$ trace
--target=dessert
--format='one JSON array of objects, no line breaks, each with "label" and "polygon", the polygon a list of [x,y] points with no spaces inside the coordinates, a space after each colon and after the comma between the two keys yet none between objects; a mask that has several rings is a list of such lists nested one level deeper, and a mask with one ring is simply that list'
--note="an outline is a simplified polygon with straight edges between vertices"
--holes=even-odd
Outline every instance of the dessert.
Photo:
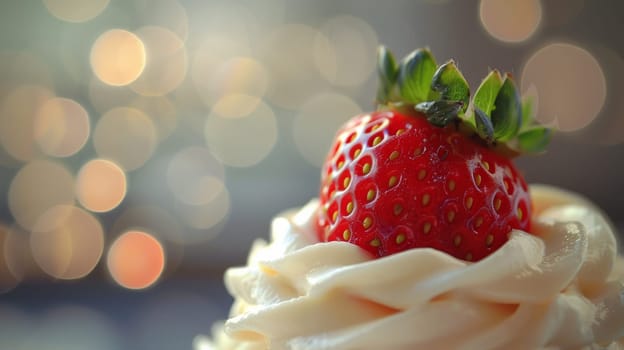
[{"label": "dessert", "polygon": [[230,318],[214,330],[214,339],[197,338],[196,349],[615,349],[624,348],[624,259],[618,256],[613,226],[595,205],[577,195],[545,185],[528,186],[510,159],[519,153],[540,152],[548,142],[549,130],[533,122],[529,103],[521,104],[512,78],[492,70],[470,100],[468,85],[452,60],[438,67],[428,50],[416,50],[397,64],[390,53],[382,48],[379,53],[380,88],[378,95],[379,111],[355,117],[340,130],[322,171],[320,195],[305,206],[279,215],[272,224],[271,242],[259,240],[252,247],[246,266],[227,270],[225,277],[226,286],[235,299]]}]

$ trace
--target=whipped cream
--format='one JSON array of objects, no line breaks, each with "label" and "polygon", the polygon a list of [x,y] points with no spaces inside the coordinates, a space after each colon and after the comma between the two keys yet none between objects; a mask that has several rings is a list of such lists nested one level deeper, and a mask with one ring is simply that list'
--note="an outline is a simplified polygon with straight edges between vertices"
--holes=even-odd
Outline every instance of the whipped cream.
[{"label": "whipped cream", "polygon": [[252,247],[246,266],[228,269],[225,276],[226,286],[235,299],[229,320],[214,329],[214,339],[197,337],[195,344],[197,350],[220,349],[495,349],[624,349],[624,259],[617,256],[617,246],[612,227],[598,208],[582,197],[547,186],[535,185],[530,188],[534,204],[533,235],[517,230],[512,232],[509,241],[494,253],[479,262],[470,263],[432,249],[415,249],[374,260],[357,246],[343,242],[318,243],[313,228],[318,201],[314,200],[299,210],[287,212],[274,219],[270,244],[259,239]]}]

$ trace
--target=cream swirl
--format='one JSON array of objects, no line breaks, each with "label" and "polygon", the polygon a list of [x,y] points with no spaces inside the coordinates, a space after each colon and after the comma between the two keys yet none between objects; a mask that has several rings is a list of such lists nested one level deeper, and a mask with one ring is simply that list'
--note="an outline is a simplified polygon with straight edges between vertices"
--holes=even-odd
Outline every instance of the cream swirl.
[{"label": "cream swirl", "polygon": [[414,249],[379,259],[372,259],[357,246],[343,242],[318,243],[313,232],[313,216],[319,202],[312,201],[300,210],[284,213],[273,221],[271,242],[257,241],[252,248],[246,266],[227,270],[225,278],[226,286],[235,299],[230,318],[217,332],[215,344],[198,338],[196,349],[467,349],[619,349],[624,343],[624,260],[617,256],[617,247],[612,227],[596,207],[581,197],[546,186],[531,186],[531,193],[534,200],[533,235],[514,230],[508,242],[488,257],[476,263],[469,263],[432,249]]}]

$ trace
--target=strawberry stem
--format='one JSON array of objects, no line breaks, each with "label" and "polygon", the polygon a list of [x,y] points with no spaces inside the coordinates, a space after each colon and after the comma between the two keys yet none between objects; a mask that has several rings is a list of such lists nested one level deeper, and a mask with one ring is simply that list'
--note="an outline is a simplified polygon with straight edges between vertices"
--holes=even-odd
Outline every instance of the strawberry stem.
[{"label": "strawberry stem", "polygon": [[488,144],[492,144],[494,141],[494,128],[490,119],[480,108],[476,107],[475,106],[474,113],[477,134]]},{"label": "strawberry stem", "polygon": [[463,102],[461,101],[437,100],[439,101],[430,101],[420,103],[415,106],[415,110],[425,114],[430,124],[440,127],[443,127],[458,119],[458,113],[463,107]]}]

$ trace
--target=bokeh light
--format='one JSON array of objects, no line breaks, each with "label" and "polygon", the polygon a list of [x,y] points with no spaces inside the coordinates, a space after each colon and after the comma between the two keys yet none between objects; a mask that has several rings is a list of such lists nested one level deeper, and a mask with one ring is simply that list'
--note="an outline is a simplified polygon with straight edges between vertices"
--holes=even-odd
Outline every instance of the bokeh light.
[{"label": "bokeh light", "polygon": [[206,142],[217,158],[227,165],[239,167],[247,167],[255,165],[267,157],[277,141],[277,122],[274,112],[266,103],[259,101],[258,106],[248,115],[236,118],[230,118],[229,110],[225,109],[219,111],[223,114],[211,113],[207,119],[205,129]]},{"label": "bokeh light", "polygon": [[515,43],[524,41],[530,38],[537,30],[542,20],[542,6],[540,0],[480,0],[479,13],[482,25],[490,35],[499,40],[504,42]]},{"label": "bokeh light", "polygon": [[144,289],[154,284],[159,278],[164,270],[165,262],[165,253],[162,245],[155,237],[145,232],[135,230],[126,232],[119,236],[112,244],[108,252],[107,261],[107,266],[113,279],[120,285],[129,289]]},{"label": "bokeh light", "polygon": [[76,196],[80,203],[86,208],[94,212],[107,212],[117,207],[122,201],[126,195],[127,185],[126,177],[124,171],[117,165],[109,160],[101,159],[93,159],[83,165],[78,174],[76,180]]},{"label": "bokeh light", "polygon": [[522,71],[521,80],[521,88],[523,92],[533,85],[537,92],[539,103],[537,110],[537,119],[546,124],[552,125],[559,130],[567,132],[574,131],[584,128],[594,120],[602,108],[606,98],[606,86],[605,77],[600,65],[593,55],[581,47],[565,43],[552,43],[536,51],[527,61]]},{"label": "bokeh light", "polygon": [[223,115],[241,116],[248,115],[257,106],[260,97],[264,95],[268,86],[268,75],[263,65],[254,59],[247,57],[235,57],[223,62],[212,74],[209,80],[202,83],[202,88],[206,90],[202,93],[211,97],[206,98],[211,102],[214,98],[218,98],[213,108],[219,113]]},{"label": "bokeh light", "polygon": [[224,62],[219,68],[215,77],[216,81],[213,89],[215,95],[221,97],[225,96],[229,94],[240,93],[258,97],[262,97],[265,93],[269,83],[269,78],[265,67],[258,61],[250,57],[246,57],[239,56],[230,59]]},{"label": "bokeh light", "polygon": [[141,39],[145,46],[147,58],[145,68],[141,75],[132,83],[131,88],[138,93],[145,96],[158,96],[165,95],[179,86],[185,78],[187,69],[187,56],[185,44],[176,34],[166,28],[154,26],[147,26],[139,29],[135,32]]},{"label": "bokeh light", "polygon": [[599,115],[589,128],[583,130],[588,139],[595,140],[604,145],[616,145],[624,142],[624,99],[620,98],[614,98],[613,92],[619,92],[624,91],[624,59],[621,54],[611,49],[604,48],[596,53],[605,72],[609,72],[606,77],[607,83],[608,98],[602,110]]},{"label": "bokeh light", "polygon": [[215,198],[208,202],[200,205],[191,205],[178,201],[175,202],[175,213],[188,227],[201,230],[210,230],[210,232],[206,231],[198,232],[198,236],[188,238],[194,241],[206,241],[215,237],[220,231],[219,224],[223,224],[231,209],[231,202],[229,190],[224,186],[220,186],[220,191],[216,193]]},{"label": "bokeh light", "polygon": [[[249,57],[251,49],[242,42],[221,36],[213,35],[206,37],[195,51],[191,71],[191,77],[197,93],[206,105],[211,106],[222,97],[223,94],[240,93],[252,93],[255,91],[249,89],[257,86],[262,87],[262,84],[254,83],[257,79],[255,75],[247,77],[241,74],[230,73],[236,75],[239,79],[237,84],[232,84],[227,81],[222,80],[227,77],[227,70],[223,69],[224,64],[230,60],[242,57]],[[265,68],[261,66],[260,70],[256,70],[256,74]]]},{"label": "bokeh light", "polygon": [[330,83],[341,86],[358,86],[368,80],[374,70],[376,64],[375,53],[378,45],[377,36],[373,28],[362,19],[348,15],[332,18],[322,25],[314,41],[314,47],[315,61],[321,73]]},{"label": "bokeh light", "polygon": [[174,132],[177,127],[178,121],[177,110],[176,106],[168,97],[164,96],[148,97],[142,96],[138,96],[129,103],[129,107],[135,108],[145,113],[153,122],[156,128],[158,140],[162,141],[169,137]]},{"label": "bokeh light", "polygon": [[[0,20],[0,187],[5,195],[0,218],[0,350],[55,350],[188,349],[196,334],[211,340],[210,325],[227,317],[231,299],[223,285],[222,272],[245,261],[254,238],[268,238],[271,219],[287,208],[297,207],[318,194],[318,175],[338,128],[354,116],[374,110],[377,83],[376,49],[382,43],[394,52],[397,61],[416,48],[429,46],[440,63],[456,59],[473,92],[490,66],[513,75],[523,96],[532,98],[538,121],[559,130],[545,156],[518,159],[530,180],[556,183],[592,198],[612,218],[615,227],[624,228],[618,196],[624,189],[618,181],[624,168],[618,161],[624,148],[624,60],[619,32],[624,28],[614,1],[558,0],[427,0],[394,2],[253,0],[229,1],[139,0],[39,0],[2,2]],[[577,162],[582,170],[566,174],[566,164]],[[590,165],[594,181],[588,181],[582,164]]]},{"label": "bokeh light", "polygon": [[90,57],[91,66],[96,76],[105,83],[114,86],[121,86],[130,84],[138,78],[144,70],[146,63],[146,49],[142,41],[134,34],[128,31],[120,29],[112,29],[99,36],[92,46]]},{"label": "bokeh light", "polygon": [[74,22],[76,23],[85,22],[95,17],[105,10],[110,1],[111,0],[43,0],[43,2],[50,13],[59,19],[69,22]]},{"label": "bokeh light", "polygon": [[74,188],[74,179],[71,173],[62,165],[58,163],[46,160],[36,160],[22,167],[11,182],[8,194],[8,200],[9,208],[14,218],[23,228],[31,229],[38,218],[50,208],[57,205],[70,205],[74,203],[73,186]]},{"label": "bokeh light", "polygon": [[296,146],[299,151],[307,161],[316,166],[321,166],[328,152],[336,132],[341,125],[351,118],[362,112],[362,110],[357,103],[347,96],[333,93],[322,93],[312,98],[303,105],[295,120],[293,132]]},{"label": "bokeh light", "polygon": [[167,168],[167,183],[171,191],[176,198],[184,203],[191,205],[198,205],[205,204],[215,199],[218,193],[223,190],[224,170],[223,166],[211,153],[207,148],[197,146],[193,146],[184,149],[176,153],[171,160]]},{"label": "bokeh light", "polygon": [[29,233],[20,228],[16,224],[7,228],[4,238],[4,244],[2,253],[4,257],[4,261],[8,270],[16,279],[20,281],[33,278],[38,278],[42,273],[35,261],[32,255],[29,242]]},{"label": "bokeh light", "polygon": [[277,28],[265,38],[261,48],[262,60],[265,64],[272,79],[271,87],[267,95],[269,100],[278,106],[290,109],[297,109],[311,96],[322,90],[326,83],[319,74],[315,60],[314,44],[321,32],[311,27],[301,24],[287,24]]},{"label": "bokeh light", "polygon": [[38,218],[31,232],[30,241],[33,257],[43,271],[55,278],[64,279],[75,279],[83,277],[90,273],[95,267],[103,253],[104,241],[104,236],[102,227],[97,219],[86,211],[76,207],[65,205],[59,205],[51,208]]},{"label": "bokeh light", "polygon": [[156,129],[151,119],[142,112],[134,108],[124,107],[119,107],[111,110],[104,114],[98,121],[95,128],[93,138],[94,145],[97,153],[100,157],[110,159],[121,165],[123,169],[128,171],[136,169],[142,166],[151,156],[155,149],[157,141]]},{"label": "bokeh light", "polygon": [[177,0],[135,0],[134,2],[138,13],[142,23],[146,25],[163,27],[170,30],[183,40],[187,39],[189,28],[188,17],[187,12],[183,5]]},{"label": "bokeh light", "polygon": [[34,130],[35,139],[44,153],[52,156],[61,157],[65,157],[70,156],[76,153],[85,145],[90,133],[90,126],[89,117],[85,109],[78,103],[73,100],[64,98],[51,98],[40,107],[36,115]]},{"label": "bokeh light", "polygon": [[0,294],[4,293],[12,289],[17,286],[21,279],[20,276],[16,276],[10,269],[8,265],[6,256],[5,251],[9,249],[6,243],[8,237],[11,233],[8,227],[4,225],[0,224]]},{"label": "bokeh light", "polygon": [[229,94],[224,96],[215,103],[211,111],[216,115],[226,118],[238,118],[248,116],[257,109],[262,100],[258,97],[245,94],[233,93],[235,94]]},{"label": "bokeh light", "polygon": [[611,48],[598,46],[592,50],[593,56],[599,61],[602,69],[605,74],[607,95],[605,102],[598,116],[586,127],[580,130],[577,135],[582,137],[581,140],[605,146],[615,146],[624,142],[624,100],[620,98],[616,98],[614,92],[621,91],[624,87],[624,58],[617,52]]},{"label": "bokeh light", "polygon": [[0,103],[0,142],[6,151],[14,158],[21,161],[27,161],[31,160],[40,154],[39,150],[35,141],[35,134],[34,132],[38,109],[54,95],[51,91],[41,86],[29,86],[18,87],[6,96]]}]

